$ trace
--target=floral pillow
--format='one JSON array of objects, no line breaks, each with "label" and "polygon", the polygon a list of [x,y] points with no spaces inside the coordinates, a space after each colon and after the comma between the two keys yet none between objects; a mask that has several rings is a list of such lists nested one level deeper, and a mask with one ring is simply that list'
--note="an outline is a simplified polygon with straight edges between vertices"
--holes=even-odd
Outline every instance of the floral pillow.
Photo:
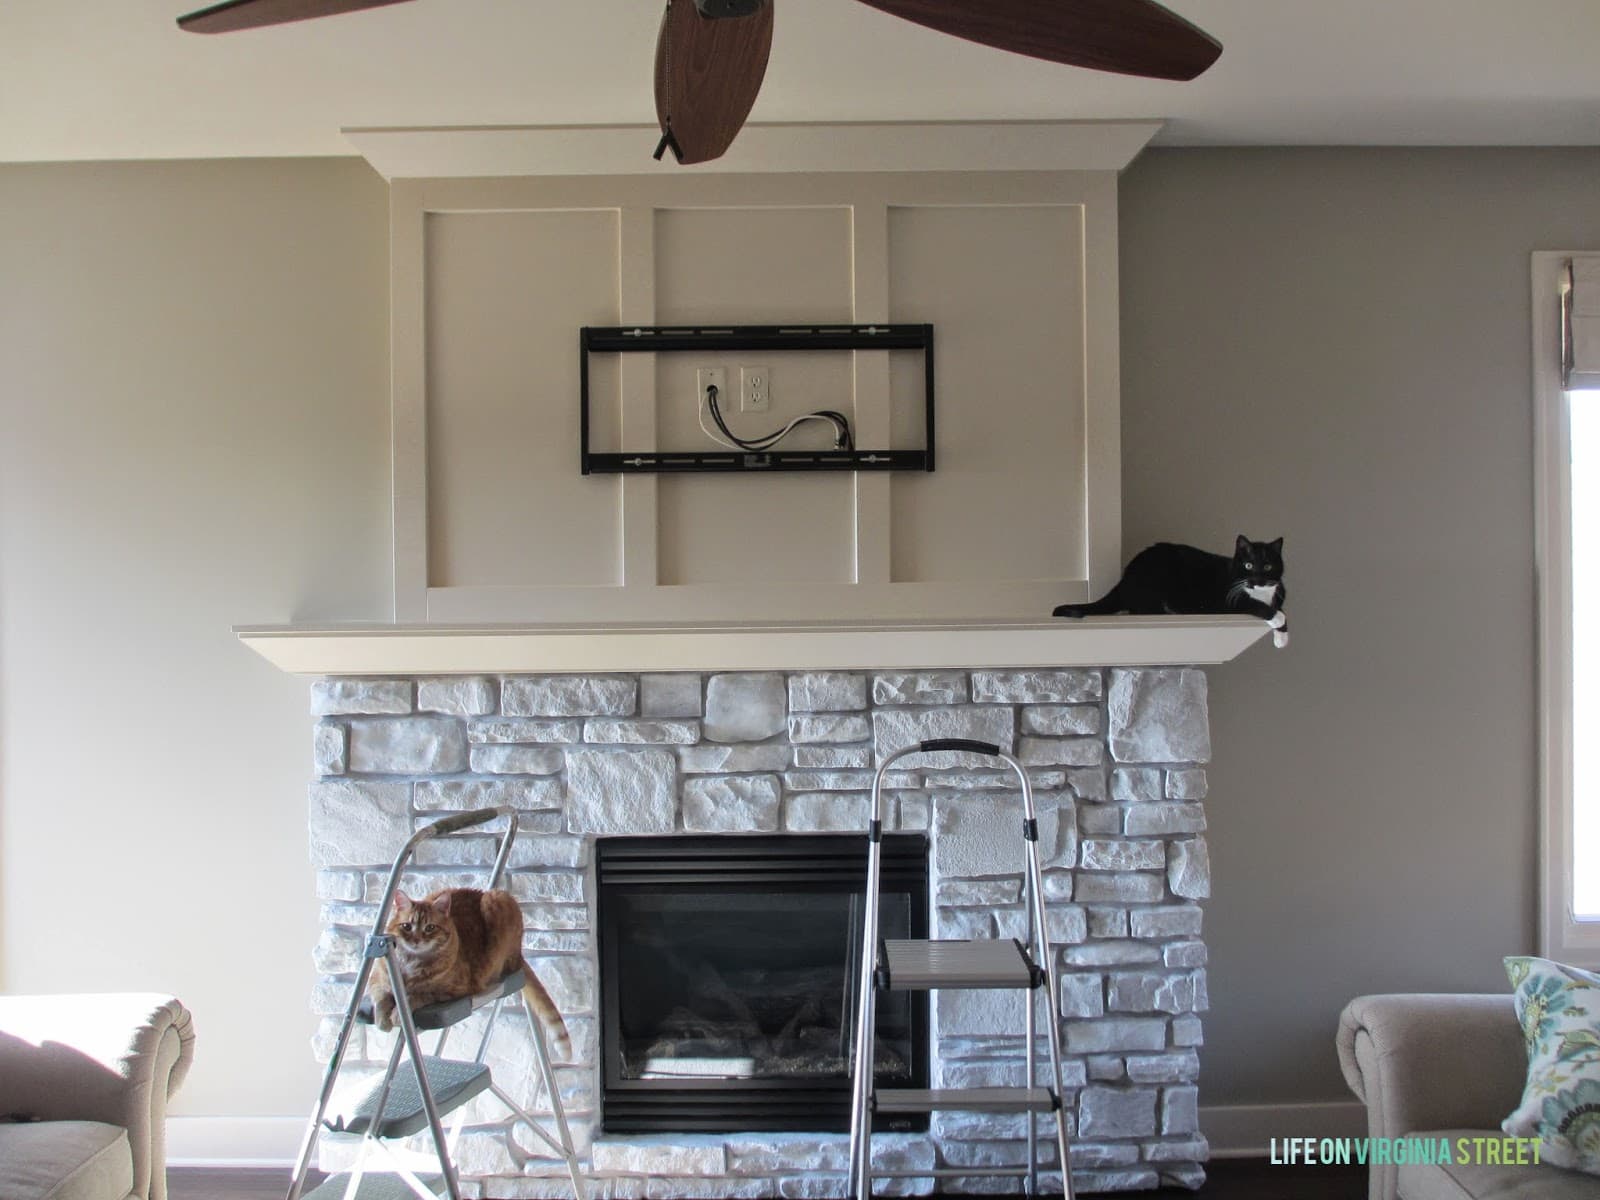
[{"label": "floral pillow", "polygon": [[1514,992],[1514,1006],[1527,1043],[1528,1075],[1521,1104],[1501,1124],[1507,1134],[1541,1139],[1543,1162],[1600,1175],[1600,975],[1537,957],[1508,957],[1503,961]]}]

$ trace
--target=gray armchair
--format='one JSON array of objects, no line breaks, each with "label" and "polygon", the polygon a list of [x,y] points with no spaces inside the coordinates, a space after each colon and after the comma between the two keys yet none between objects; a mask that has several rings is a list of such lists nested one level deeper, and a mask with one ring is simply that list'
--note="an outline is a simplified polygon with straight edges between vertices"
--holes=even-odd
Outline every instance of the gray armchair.
[{"label": "gray armchair", "polygon": [[[1336,1045],[1345,1079],[1357,1097],[1367,1105],[1369,1136],[1395,1138],[1417,1134],[1433,1137],[1502,1136],[1499,1123],[1521,1102],[1528,1058],[1510,994],[1395,994],[1357,997],[1342,1012]],[[1372,1165],[1369,1169],[1369,1200],[1600,1200],[1600,1177],[1544,1166],[1453,1164]]]},{"label": "gray armchair", "polygon": [[87,994],[77,995],[0,997],[0,1197],[11,1200],[166,1200],[165,1127],[168,1099],[183,1081],[193,1057],[191,1014],[174,998],[157,994]]}]

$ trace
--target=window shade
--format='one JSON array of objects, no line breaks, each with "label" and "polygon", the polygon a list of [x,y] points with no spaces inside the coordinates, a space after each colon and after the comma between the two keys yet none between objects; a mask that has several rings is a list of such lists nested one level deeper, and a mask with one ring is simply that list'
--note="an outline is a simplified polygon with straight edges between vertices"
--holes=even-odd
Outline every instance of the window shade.
[{"label": "window shade", "polygon": [[1600,390],[1600,255],[1584,255],[1569,260],[1562,290],[1563,324],[1562,337],[1563,384],[1569,390]]}]

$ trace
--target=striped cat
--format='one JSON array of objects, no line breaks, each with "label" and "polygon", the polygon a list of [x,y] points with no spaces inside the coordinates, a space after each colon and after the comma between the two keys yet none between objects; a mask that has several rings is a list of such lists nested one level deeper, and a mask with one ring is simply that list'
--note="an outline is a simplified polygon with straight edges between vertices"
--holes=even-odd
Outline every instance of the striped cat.
[{"label": "striped cat", "polygon": [[[485,991],[519,965],[523,974],[522,996],[550,1035],[557,1059],[570,1056],[570,1040],[560,1012],[522,955],[523,916],[515,899],[507,891],[454,888],[437,891],[419,901],[397,891],[387,931],[395,940],[395,954],[412,1009]],[[368,989],[379,1029],[393,1029],[395,1002],[386,959],[376,961]]]}]

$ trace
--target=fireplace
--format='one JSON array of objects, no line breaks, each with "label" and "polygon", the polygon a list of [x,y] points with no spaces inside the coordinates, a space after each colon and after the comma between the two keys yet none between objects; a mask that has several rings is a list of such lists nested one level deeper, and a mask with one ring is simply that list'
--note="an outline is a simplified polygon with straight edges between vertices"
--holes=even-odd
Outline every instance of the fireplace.
[{"label": "fireplace", "polygon": [[[850,1107],[848,1074],[866,860],[865,836],[605,838],[596,843],[598,957],[601,1011],[602,1129],[608,1133],[847,1130]],[[882,892],[885,937],[927,937],[928,891],[927,842],[923,834],[892,834],[885,838]],[[896,992],[878,1007],[878,1077],[885,1086],[928,1087],[927,996]],[[885,1130],[924,1131],[927,1118],[883,1117]]]},{"label": "fireplace", "polygon": [[[1203,803],[1210,750],[1204,674],[1192,668],[939,669],[919,670],[332,676],[315,683],[310,838],[324,929],[316,949],[318,1053],[328,1053],[393,854],[416,827],[463,808],[514,807],[522,830],[505,879],[526,920],[524,952],[566,1018],[573,1052],[556,1070],[584,1167],[612,1200],[750,1196],[846,1196],[844,1099],[810,1076],[774,1081],[774,1036],[836,1048],[849,947],[874,767],[900,746],[942,736],[997,742],[1026,765],[1038,805],[1046,919],[1059,960],[1066,1059],[1061,1086],[1075,1122],[1074,1177],[1086,1192],[1199,1185],[1206,1148],[1196,1110],[1206,958],[1200,904],[1211,882]],[[883,828],[896,837],[892,873],[907,934],[947,938],[1021,937],[1021,823],[1014,779],[987,760],[944,752],[899,764],[885,776]],[[683,967],[670,989],[659,932],[672,933],[679,963],[701,956],[735,995],[745,986],[708,930],[784,926],[785,957],[839,964],[813,1014],[769,1015],[740,995],[766,1046],[729,1047],[725,1029],[693,1028]],[[1021,1082],[1021,997],[943,991],[884,1031],[883,1045],[925,1047],[928,1088],[1011,1087]],[[1011,1114],[939,1112],[924,1131],[886,1132],[874,1140],[882,1166],[918,1172],[1011,1164],[1026,1152],[1023,1125]],[[567,1195],[563,1168],[509,1124],[472,1123],[457,1152],[463,1175],[487,1194],[539,1200]],[[478,883],[493,855],[493,840],[469,835],[427,848],[403,882],[417,891]],[[487,1057],[497,1081],[540,1114],[525,1030],[503,1021],[491,1031]],[[625,931],[632,937],[645,987],[607,986]],[[367,1057],[382,1057],[388,1044],[368,1029],[357,1035]],[[653,1099],[679,1111],[670,1131],[650,1112]],[[324,1143],[324,1166],[338,1166],[341,1146]],[[904,1186],[927,1193],[935,1180],[921,1175]]]}]

